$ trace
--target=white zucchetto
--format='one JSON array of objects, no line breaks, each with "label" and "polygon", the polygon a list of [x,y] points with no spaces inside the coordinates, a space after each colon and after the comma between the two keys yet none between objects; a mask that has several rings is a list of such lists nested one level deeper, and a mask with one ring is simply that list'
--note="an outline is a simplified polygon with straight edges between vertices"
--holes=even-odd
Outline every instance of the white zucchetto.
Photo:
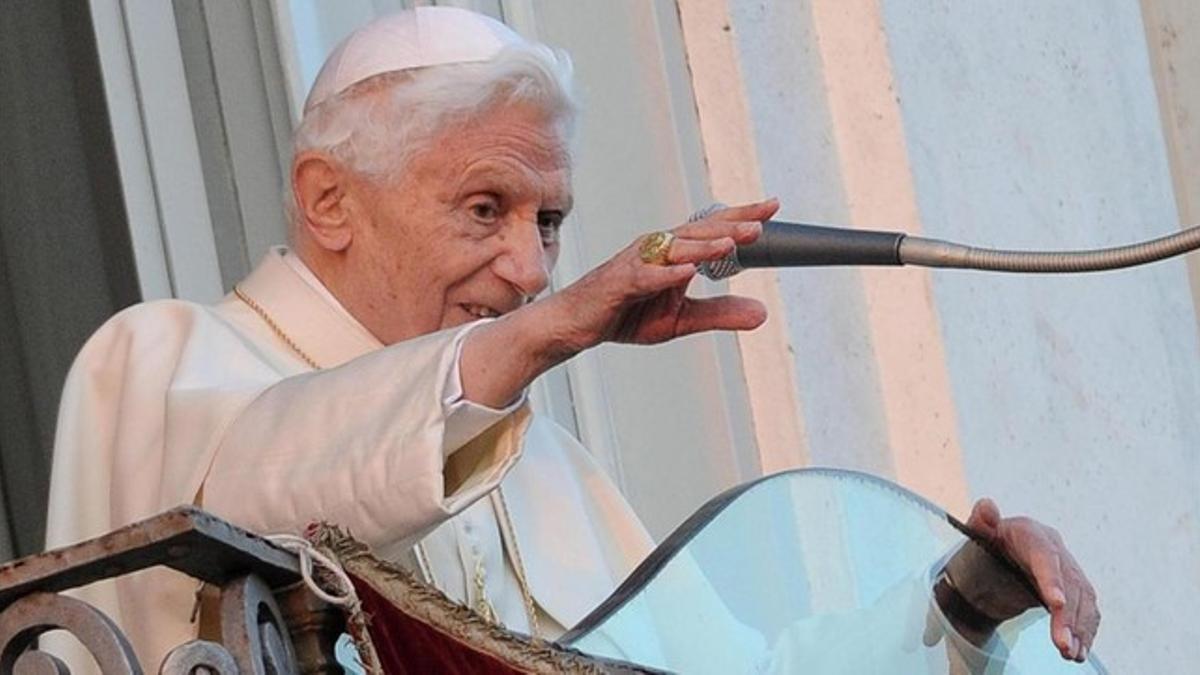
[{"label": "white zucchetto", "polygon": [[421,7],[379,18],[354,31],[337,46],[326,60],[309,93],[304,108],[305,113],[354,85],[378,74],[438,65],[479,62],[491,59],[506,46],[523,43],[524,39],[502,23],[484,15],[453,7]]}]

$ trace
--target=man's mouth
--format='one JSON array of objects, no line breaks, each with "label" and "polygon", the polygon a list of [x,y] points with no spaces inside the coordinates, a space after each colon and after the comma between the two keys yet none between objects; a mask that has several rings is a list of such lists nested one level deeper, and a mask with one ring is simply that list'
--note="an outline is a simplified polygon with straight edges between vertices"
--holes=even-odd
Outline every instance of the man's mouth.
[{"label": "man's mouth", "polygon": [[467,303],[463,303],[459,305],[469,314],[478,318],[494,318],[500,316],[502,313],[490,307],[482,305]]}]

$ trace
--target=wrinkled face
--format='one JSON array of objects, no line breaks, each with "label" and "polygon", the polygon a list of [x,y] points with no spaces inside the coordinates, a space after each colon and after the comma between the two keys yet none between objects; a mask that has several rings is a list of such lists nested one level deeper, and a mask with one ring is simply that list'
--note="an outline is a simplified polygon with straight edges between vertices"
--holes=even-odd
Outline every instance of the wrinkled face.
[{"label": "wrinkled face", "polygon": [[400,176],[364,187],[366,223],[357,229],[355,246],[366,246],[360,259],[361,281],[370,285],[365,308],[380,339],[388,344],[482,318],[500,316],[520,306],[548,287],[550,272],[557,258],[559,229],[572,204],[568,149],[559,129],[544,114],[526,105],[500,108],[467,123],[444,130],[408,162]]}]

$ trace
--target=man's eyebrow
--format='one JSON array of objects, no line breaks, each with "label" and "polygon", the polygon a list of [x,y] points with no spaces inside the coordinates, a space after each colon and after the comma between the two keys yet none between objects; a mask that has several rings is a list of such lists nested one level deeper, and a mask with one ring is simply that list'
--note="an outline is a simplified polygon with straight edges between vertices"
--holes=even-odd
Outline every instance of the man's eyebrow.
[{"label": "man's eyebrow", "polygon": [[[538,182],[530,179],[522,173],[503,169],[497,170],[496,165],[486,161],[472,164],[462,174],[455,191],[456,199],[480,192],[505,192],[509,194],[525,195],[538,189]],[[572,210],[574,203],[574,195],[568,186],[556,186],[542,192],[546,202],[543,212],[561,211],[564,216]]]},{"label": "man's eyebrow", "polygon": [[[557,195],[550,201],[549,208],[543,208],[542,212],[558,212],[564,216],[568,215],[572,210],[574,205],[574,195],[569,191],[564,195]],[[561,201],[556,200],[561,199]]]},{"label": "man's eyebrow", "polygon": [[510,171],[497,170],[496,166],[485,163],[476,163],[466,169],[458,182],[457,193],[460,197],[469,192],[486,191],[487,188],[499,188],[511,191],[518,191],[529,187],[528,182],[525,178]]}]

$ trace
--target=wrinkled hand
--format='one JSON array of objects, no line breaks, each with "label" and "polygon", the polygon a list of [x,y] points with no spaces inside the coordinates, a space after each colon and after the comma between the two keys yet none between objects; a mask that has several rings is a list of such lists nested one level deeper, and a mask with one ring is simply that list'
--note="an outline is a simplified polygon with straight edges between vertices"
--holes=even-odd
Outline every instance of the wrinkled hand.
[{"label": "wrinkled hand", "polygon": [[640,259],[641,238],[573,284],[472,330],[463,343],[460,370],[464,398],[482,404],[500,408],[512,401],[540,375],[585,350],[606,341],[652,344],[707,330],[748,330],[761,325],[767,316],[763,304],[754,299],[730,295],[701,299],[688,297],[685,293],[701,262],[721,259],[738,244],[752,243],[762,232],[762,222],[779,210],[778,202],[773,199],[758,203],[722,209],[698,221],[672,229],[675,238],[667,251],[666,264],[651,264]]},{"label": "wrinkled hand", "polygon": [[773,199],[758,203],[721,209],[700,220],[677,227],[671,231],[676,237],[670,246],[666,265],[646,264],[639,255],[640,239],[556,295],[567,315],[565,340],[574,354],[605,341],[652,344],[707,330],[747,330],[761,325],[767,316],[764,306],[758,300],[732,295],[701,299],[688,297],[686,291],[701,262],[720,259],[732,251],[736,245],[753,242],[761,232],[761,222],[771,217],[779,208],[778,202]]},{"label": "wrinkled hand", "polygon": [[[1008,557],[1026,573],[1051,615],[1051,638],[1064,658],[1081,662],[1086,659],[1099,625],[1100,617],[1095,591],[1056,530],[1026,517],[1002,518],[998,507],[989,499],[982,499],[975,504],[967,523],[968,527]],[[970,590],[959,586],[965,596]]]}]

